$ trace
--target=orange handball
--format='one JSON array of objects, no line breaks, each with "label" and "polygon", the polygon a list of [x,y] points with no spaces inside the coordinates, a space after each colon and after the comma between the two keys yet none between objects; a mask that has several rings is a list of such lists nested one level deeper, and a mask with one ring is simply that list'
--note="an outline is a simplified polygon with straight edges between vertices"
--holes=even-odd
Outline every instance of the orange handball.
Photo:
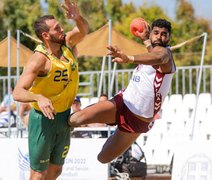
[{"label": "orange handball", "polygon": [[145,26],[147,23],[143,18],[137,17],[139,18],[136,18],[131,21],[130,28],[131,33],[135,36],[138,37],[136,34],[136,33],[138,30],[141,34],[145,28]]}]

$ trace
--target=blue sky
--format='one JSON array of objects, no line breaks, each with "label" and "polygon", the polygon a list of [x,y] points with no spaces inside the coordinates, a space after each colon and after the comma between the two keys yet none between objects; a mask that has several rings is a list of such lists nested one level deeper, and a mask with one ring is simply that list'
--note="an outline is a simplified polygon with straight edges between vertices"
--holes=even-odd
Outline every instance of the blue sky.
[{"label": "blue sky", "polygon": [[[161,6],[167,13],[170,18],[174,19],[175,16],[176,0],[123,0],[123,2],[132,2],[137,5],[141,6],[144,3],[150,4],[148,5],[155,4]],[[195,14],[199,17],[202,17],[210,21],[212,25],[212,0],[186,0],[192,4],[195,10]]]}]

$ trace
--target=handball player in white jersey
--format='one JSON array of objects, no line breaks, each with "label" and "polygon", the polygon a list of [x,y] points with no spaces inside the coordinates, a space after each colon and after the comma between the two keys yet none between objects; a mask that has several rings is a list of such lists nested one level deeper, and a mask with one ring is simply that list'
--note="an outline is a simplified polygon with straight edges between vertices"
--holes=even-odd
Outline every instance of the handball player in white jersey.
[{"label": "handball player in white jersey", "polygon": [[170,39],[171,31],[171,23],[164,19],[157,19],[152,23],[151,30],[147,24],[142,33],[137,32],[137,34],[145,44],[149,52],[137,55],[131,56],[125,55],[117,46],[109,46],[109,55],[114,56],[113,62],[122,63],[132,63],[137,65],[134,71],[131,79],[126,89],[120,92],[111,99],[107,101],[99,102],[71,115],[68,122],[71,127],[77,127],[84,124],[97,123],[116,124],[117,128],[114,133],[107,140],[98,156],[98,160],[102,163],[107,163],[111,161],[128,149],[141,133],[145,133],[150,130],[154,122],[154,116],[160,109],[165,98],[169,91],[173,75],[176,69],[171,51],[168,44]]}]

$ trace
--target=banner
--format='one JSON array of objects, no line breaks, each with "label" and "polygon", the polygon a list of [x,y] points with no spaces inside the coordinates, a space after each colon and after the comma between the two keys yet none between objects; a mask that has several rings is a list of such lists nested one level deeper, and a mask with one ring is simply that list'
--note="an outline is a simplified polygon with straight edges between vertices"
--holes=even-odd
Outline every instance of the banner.
[{"label": "banner", "polygon": [[[71,144],[69,152],[66,159],[62,174],[57,180],[97,180],[95,179],[108,180],[108,164],[102,164],[97,160],[97,156],[103,145],[106,140],[102,138],[98,139],[92,139],[86,138],[82,139],[80,138],[71,139]],[[0,139],[1,148],[0,149],[0,180],[28,180],[29,178],[30,166],[29,162],[28,145],[28,139]]]},{"label": "banner", "polygon": [[107,180],[108,178],[108,165],[106,164],[102,164],[97,160],[97,156],[101,149],[105,141],[105,139],[101,138],[100,139],[78,138],[74,138],[72,139],[71,140],[71,144],[69,152],[66,159],[65,164],[63,168],[63,172],[59,179],[60,180]]}]

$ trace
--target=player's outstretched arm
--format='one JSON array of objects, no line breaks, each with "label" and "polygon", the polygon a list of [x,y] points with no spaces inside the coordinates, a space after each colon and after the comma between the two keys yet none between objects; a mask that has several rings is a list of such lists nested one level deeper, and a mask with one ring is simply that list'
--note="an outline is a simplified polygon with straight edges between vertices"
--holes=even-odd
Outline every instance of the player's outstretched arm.
[{"label": "player's outstretched arm", "polygon": [[63,4],[61,5],[64,10],[65,10],[65,14],[68,19],[72,19],[76,22],[76,26],[74,27],[72,31],[67,32],[66,41],[67,44],[71,47],[73,47],[83,39],[88,32],[89,30],[89,25],[85,18],[83,18],[80,14],[76,1],[65,0]]},{"label": "player's outstretched arm", "polygon": [[121,51],[117,46],[109,46],[107,47],[109,51],[108,55],[110,55],[114,57],[113,62],[122,63],[131,63],[138,64],[155,65],[167,64],[171,57],[171,53],[167,48],[156,46],[158,47],[153,48],[151,52],[149,53],[144,53],[137,55],[132,56],[128,56]]}]

